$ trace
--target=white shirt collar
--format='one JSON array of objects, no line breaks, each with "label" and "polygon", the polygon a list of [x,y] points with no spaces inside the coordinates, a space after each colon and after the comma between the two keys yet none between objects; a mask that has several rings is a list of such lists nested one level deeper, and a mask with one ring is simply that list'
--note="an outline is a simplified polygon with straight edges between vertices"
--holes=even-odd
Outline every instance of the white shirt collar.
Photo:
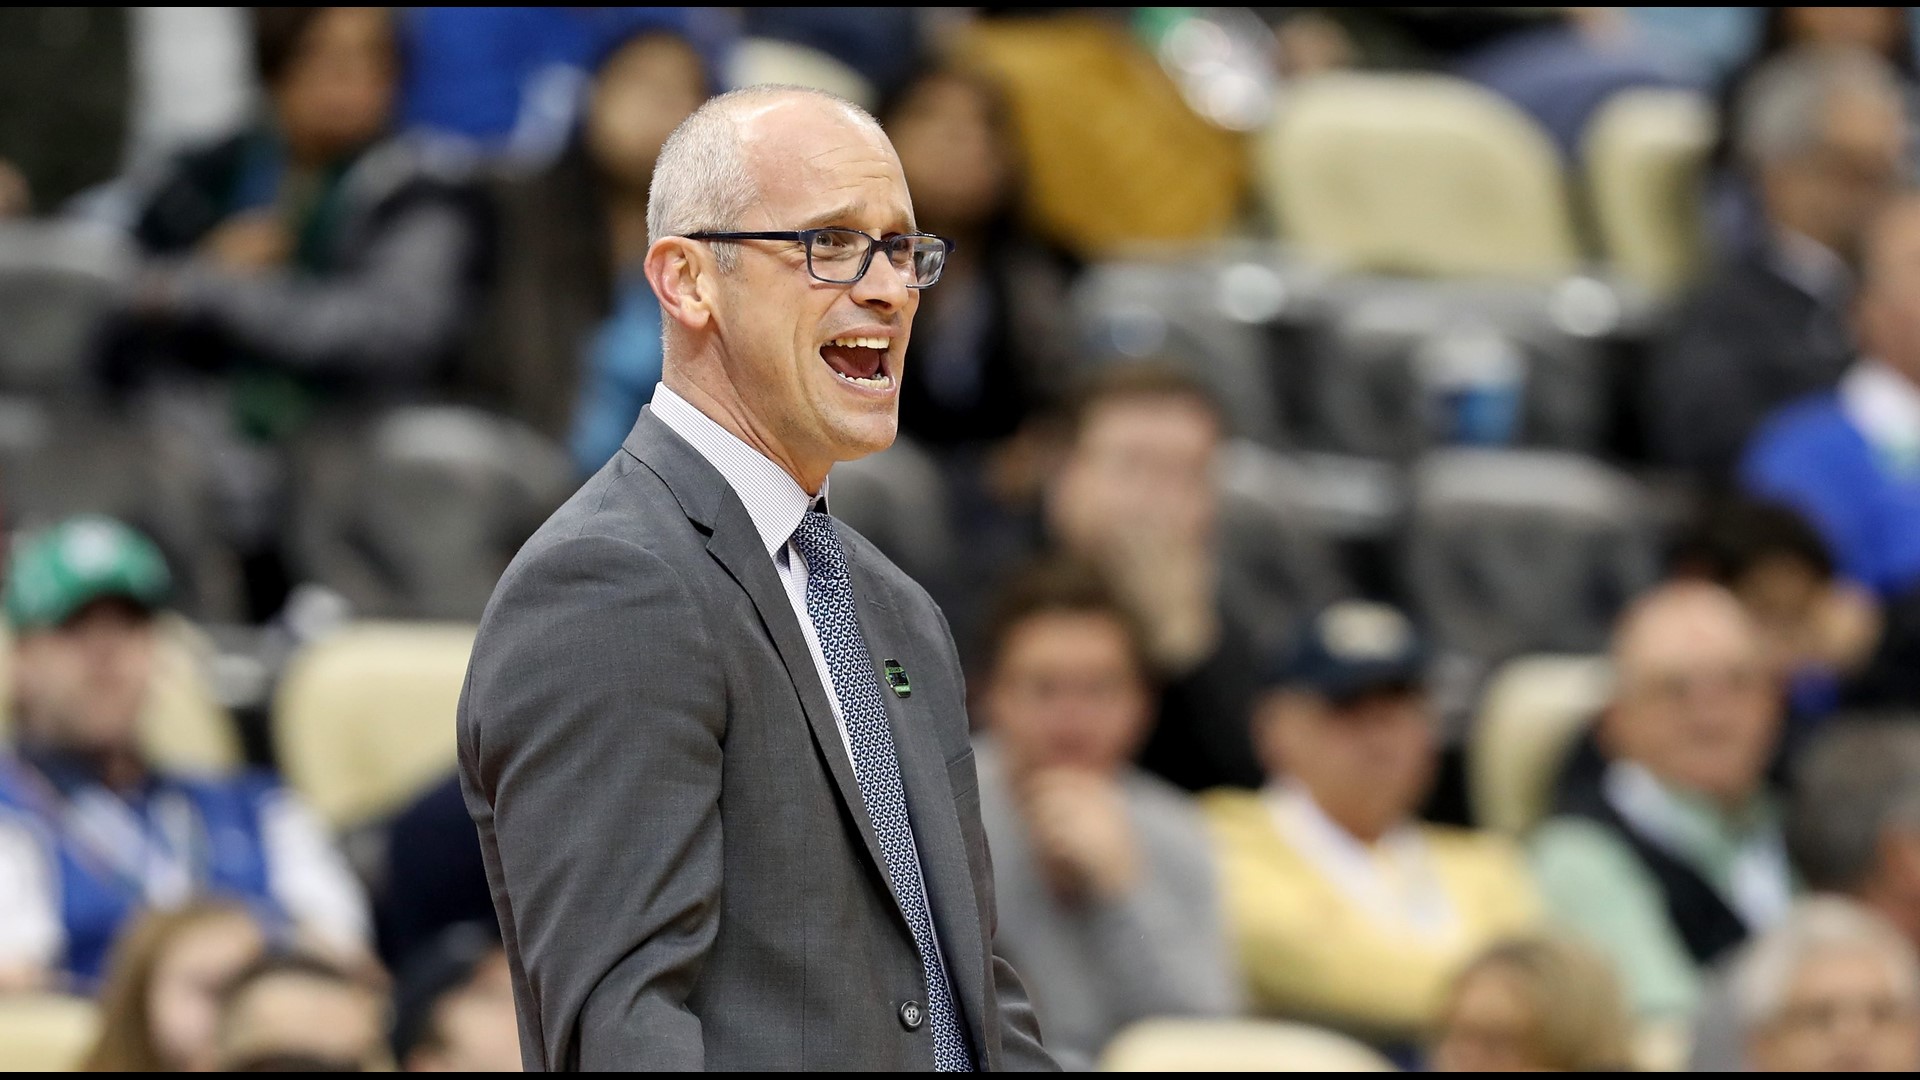
[{"label": "white shirt collar", "polygon": [[[740,497],[770,556],[777,557],[815,501],[783,468],[753,448],[669,388],[664,381],[657,384],[650,405],[656,416],[712,464]],[[828,489],[823,482],[820,499],[824,500]]]},{"label": "white shirt collar", "polygon": [[1843,410],[1848,418],[1877,449],[1899,456],[1908,457],[1920,455],[1920,387],[1882,362],[1867,357],[1854,365],[1842,379],[1839,389]]},{"label": "white shirt collar", "polygon": [[1442,937],[1459,929],[1458,915],[1438,873],[1424,834],[1410,822],[1397,825],[1371,845],[1359,840],[1326,814],[1303,785],[1280,783],[1270,784],[1261,792],[1277,831],[1352,903],[1383,924],[1423,936]]}]

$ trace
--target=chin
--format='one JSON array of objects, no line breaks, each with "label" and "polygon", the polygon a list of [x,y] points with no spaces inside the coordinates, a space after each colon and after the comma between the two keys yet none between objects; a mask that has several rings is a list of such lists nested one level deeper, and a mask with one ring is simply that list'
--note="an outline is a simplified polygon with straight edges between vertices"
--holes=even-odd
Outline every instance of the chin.
[{"label": "chin", "polygon": [[841,422],[832,425],[838,460],[850,460],[875,454],[887,449],[895,442],[898,432],[898,417],[892,409],[882,415],[868,415],[842,418]]}]

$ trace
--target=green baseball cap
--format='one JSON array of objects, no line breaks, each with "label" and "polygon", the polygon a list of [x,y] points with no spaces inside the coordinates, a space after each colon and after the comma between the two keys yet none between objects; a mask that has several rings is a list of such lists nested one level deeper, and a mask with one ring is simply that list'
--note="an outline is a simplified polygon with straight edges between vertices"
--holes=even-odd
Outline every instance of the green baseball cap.
[{"label": "green baseball cap", "polygon": [[16,631],[40,630],[59,626],[88,604],[104,598],[123,598],[150,610],[162,607],[171,589],[171,579],[163,556],[150,540],[121,522],[103,515],[76,516],[20,542],[13,551],[4,601],[6,619]]}]

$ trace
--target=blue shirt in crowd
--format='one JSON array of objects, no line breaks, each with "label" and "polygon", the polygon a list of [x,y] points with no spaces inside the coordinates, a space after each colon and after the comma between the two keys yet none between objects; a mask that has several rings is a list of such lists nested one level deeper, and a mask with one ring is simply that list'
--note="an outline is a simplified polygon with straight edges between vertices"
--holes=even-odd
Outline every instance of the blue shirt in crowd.
[{"label": "blue shirt in crowd", "polygon": [[1876,448],[1850,415],[1839,393],[1828,393],[1787,406],[1764,425],[1749,447],[1741,469],[1742,485],[1754,495],[1782,502],[1802,512],[1826,540],[1840,573],[1888,597],[1920,581],[1920,467],[1920,463]]},{"label": "blue shirt in crowd", "polygon": [[589,346],[585,374],[568,446],[578,471],[584,476],[597,470],[617,452],[645,404],[650,401],[663,369],[662,326],[658,303],[646,279],[637,270],[624,276],[617,288],[614,313],[600,326]]},{"label": "blue shirt in crowd", "polygon": [[204,895],[238,900],[254,911],[269,932],[299,924],[342,949],[364,943],[370,929],[366,898],[319,823],[268,774],[254,772],[220,778],[192,778],[152,771],[132,790],[110,790],[84,759],[60,754],[0,755],[0,967],[58,972],[74,991],[88,992],[103,975],[114,942],[125,925],[145,909],[178,905]]}]

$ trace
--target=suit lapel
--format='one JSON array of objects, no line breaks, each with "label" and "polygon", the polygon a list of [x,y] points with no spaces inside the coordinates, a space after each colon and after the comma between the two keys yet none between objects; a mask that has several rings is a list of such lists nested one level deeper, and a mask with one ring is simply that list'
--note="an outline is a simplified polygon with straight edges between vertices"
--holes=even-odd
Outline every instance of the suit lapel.
[{"label": "suit lapel", "polygon": [[[984,1053],[985,1039],[981,1019],[985,1016],[987,972],[978,904],[945,760],[928,713],[937,704],[927,695],[902,698],[889,691],[881,695],[888,712],[924,882],[953,991],[962,1013],[970,1018],[976,1056]],[[855,560],[851,570],[862,631],[876,667],[889,657],[901,658],[909,671],[931,668],[933,659],[914,655],[910,635],[882,582]]]},{"label": "suit lapel", "polygon": [[844,807],[855,824],[872,865],[899,910],[878,838],[874,831],[830,705],[783,584],[743,503],[716,469],[647,409],[643,412],[624,446],[665,482],[692,520],[710,533],[706,549],[748,594],[796,690],[817,749]]}]

